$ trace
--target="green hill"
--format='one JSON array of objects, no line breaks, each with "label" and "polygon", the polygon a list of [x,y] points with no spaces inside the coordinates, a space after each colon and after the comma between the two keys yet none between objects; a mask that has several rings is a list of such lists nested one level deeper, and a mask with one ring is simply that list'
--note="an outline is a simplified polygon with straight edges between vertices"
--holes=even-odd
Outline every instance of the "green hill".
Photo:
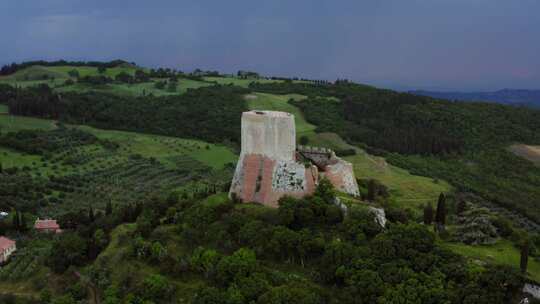
[{"label": "green hill", "polygon": [[[10,291],[23,298],[40,297],[43,303],[95,302],[94,296],[107,303],[392,303],[406,299],[413,303],[475,303],[482,298],[488,303],[505,303],[518,297],[524,280],[539,281],[540,238],[532,220],[537,220],[538,168],[508,151],[512,143],[538,144],[538,111],[483,104],[457,104],[339,81],[335,83],[264,79],[257,83],[247,78],[205,76],[204,72],[185,74],[170,70],[143,70],[126,63],[98,71],[99,63],[83,63],[79,66],[57,64],[8,67],[0,81],[21,83],[21,90],[0,86],[0,121],[0,210],[9,211],[9,216],[0,222],[0,233],[17,240],[18,252],[0,272],[0,298]],[[330,148],[352,163],[363,194],[359,197],[339,196],[346,207],[336,205],[334,189],[322,181],[313,197],[283,199],[278,209],[227,198],[239,146],[241,112],[251,109],[287,111],[294,114],[299,142]],[[37,234],[30,228],[37,217],[56,218],[65,232],[54,236]],[[384,229],[376,223],[372,208],[384,208],[388,222]],[[521,248],[527,249],[529,261],[527,272],[519,273]],[[29,87],[46,82],[50,87]]]}]

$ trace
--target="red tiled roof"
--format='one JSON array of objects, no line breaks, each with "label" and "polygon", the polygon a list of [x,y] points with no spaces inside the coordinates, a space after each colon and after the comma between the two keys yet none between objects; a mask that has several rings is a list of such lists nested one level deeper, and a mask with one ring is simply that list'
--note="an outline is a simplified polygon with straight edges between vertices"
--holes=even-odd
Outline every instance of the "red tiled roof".
[{"label": "red tiled roof", "polygon": [[9,239],[5,237],[0,237],[0,251],[2,251],[11,247],[15,244],[15,241]]},{"label": "red tiled roof", "polygon": [[60,229],[60,226],[58,225],[56,220],[36,220],[34,227],[36,229]]}]

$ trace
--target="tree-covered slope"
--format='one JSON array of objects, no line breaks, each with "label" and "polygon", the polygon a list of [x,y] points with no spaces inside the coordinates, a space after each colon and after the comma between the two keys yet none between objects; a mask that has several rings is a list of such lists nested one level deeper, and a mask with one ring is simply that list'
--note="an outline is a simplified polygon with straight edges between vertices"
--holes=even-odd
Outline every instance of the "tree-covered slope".
[{"label": "tree-covered slope", "polygon": [[513,143],[540,144],[540,111],[486,103],[458,103],[342,82],[331,85],[283,84],[255,84],[251,88],[258,91],[280,93],[302,93],[310,98],[292,101],[294,105],[300,107],[308,122],[315,124],[319,132],[328,131],[337,133],[350,142],[366,146],[370,152],[384,155],[391,163],[417,174],[446,180],[462,191],[471,191],[508,208],[518,210],[535,221],[540,221],[540,212],[537,204],[540,200],[540,169],[507,151],[507,147]]}]

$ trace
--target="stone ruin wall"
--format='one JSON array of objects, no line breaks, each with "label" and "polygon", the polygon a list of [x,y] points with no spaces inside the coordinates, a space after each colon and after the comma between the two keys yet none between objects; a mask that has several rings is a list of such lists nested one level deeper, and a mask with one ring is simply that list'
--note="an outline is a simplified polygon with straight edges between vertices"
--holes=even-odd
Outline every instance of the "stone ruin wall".
[{"label": "stone ruin wall", "polygon": [[[314,193],[319,180],[319,171],[317,165],[306,165],[297,161],[294,115],[288,113],[271,111],[249,111],[242,114],[242,148],[231,186],[230,193],[245,202],[256,202],[273,207],[277,207],[279,198],[287,195],[299,198]],[[351,164],[338,158],[333,154],[332,166],[326,166],[329,170],[323,174],[334,184],[337,189],[357,196],[359,193]]]},{"label": "stone ruin wall", "polygon": [[349,194],[355,196],[360,196],[359,188],[354,174],[353,165],[349,162],[345,161],[341,159],[337,159],[339,160],[334,164],[327,166],[323,174],[338,190]]}]

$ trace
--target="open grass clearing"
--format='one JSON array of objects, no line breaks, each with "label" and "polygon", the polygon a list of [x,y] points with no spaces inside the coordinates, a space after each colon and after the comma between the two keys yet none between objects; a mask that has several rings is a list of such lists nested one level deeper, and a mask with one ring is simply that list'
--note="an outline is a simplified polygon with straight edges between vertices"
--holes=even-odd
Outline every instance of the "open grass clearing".
[{"label": "open grass clearing", "polygon": [[52,130],[56,128],[56,123],[52,120],[42,119],[30,117],[19,116],[9,115],[4,114],[0,116],[0,132],[14,132],[22,130],[32,129],[47,130]]},{"label": "open grass clearing", "polygon": [[388,187],[391,194],[402,207],[409,207],[416,209],[429,202],[433,203],[436,202],[438,197],[441,192],[451,192],[451,187],[447,182],[426,177],[413,175],[406,170],[388,164],[384,158],[371,155],[362,150],[358,149],[356,155],[345,157],[345,159],[353,164],[356,177],[364,179],[374,179],[378,180]]},{"label": "open grass clearing", "polygon": [[[475,260],[503,265],[507,265],[518,268],[520,264],[520,252],[509,240],[501,240],[492,245],[477,245],[473,246],[460,243],[441,242],[441,246],[449,249],[470,259]],[[540,262],[537,260],[531,257],[528,264],[528,277],[536,282],[540,282]]]}]

